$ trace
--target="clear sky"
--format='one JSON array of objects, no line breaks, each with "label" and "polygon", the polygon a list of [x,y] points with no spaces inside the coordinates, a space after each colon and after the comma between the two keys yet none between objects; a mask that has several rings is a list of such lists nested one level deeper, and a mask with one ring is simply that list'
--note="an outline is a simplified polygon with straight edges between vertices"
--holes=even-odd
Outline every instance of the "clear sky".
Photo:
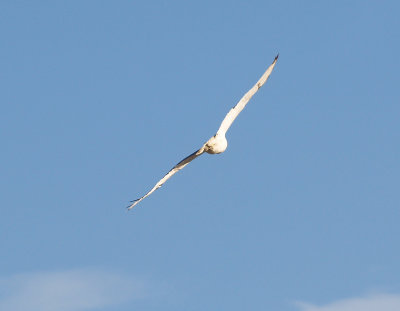
[{"label": "clear sky", "polygon": [[[0,6],[0,122],[1,148],[0,184],[1,188],[0,247],[0,310],[27,311],[97,311],[160,310],[189,311],[212,310],[361,311],[400,310],[400,81],[400,3],[396,1],[362,1],[1,1]],[[269,80],[245,108],[228,132],[228,150],[220,155],[202,155],[128,213],[125,207],[152,187],[172,166],[201,146],[217,130],[226,113],[259,78],[279,51],[280,58]]]}]

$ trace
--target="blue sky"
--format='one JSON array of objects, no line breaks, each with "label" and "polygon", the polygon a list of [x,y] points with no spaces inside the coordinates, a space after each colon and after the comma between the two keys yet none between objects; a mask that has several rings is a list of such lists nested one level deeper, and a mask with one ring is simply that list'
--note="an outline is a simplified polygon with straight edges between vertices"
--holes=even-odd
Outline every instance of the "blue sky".
[{"label": "blue sky", "polygon": [[[400,168],[399,17],[400,4],[396,1],[189,1],[3,1],[0,5],[1,152],[0,285],[0,309],[22,311],[33,310],[53,311],[198,310],[366,311],[400,310]],[[217,130],[225,114],[258,79],[279,51],[280,58],[268,82],[254,97],[227,133],[229,146],[224,154],[198,158],[130,212],[125,209],[130,200],[140,197],[176,163],[202,145]]]}]

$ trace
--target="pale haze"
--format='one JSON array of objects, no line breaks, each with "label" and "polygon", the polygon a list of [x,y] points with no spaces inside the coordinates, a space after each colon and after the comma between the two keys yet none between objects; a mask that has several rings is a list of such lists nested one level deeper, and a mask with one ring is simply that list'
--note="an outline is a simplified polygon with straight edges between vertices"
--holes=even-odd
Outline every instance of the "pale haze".
[{"label": "pale haze", "polygon": [[[400,311],[400,95],[399,88],[400,56],[400,4],[396,1],[198,1],[2,1],[0,5],[0,104],[1,165],[0,170],[0,310],[27,311],[170,311],[237,310],[319,311]],[[226,133],[228,148],[221,154],[201,156],[170,179],[166,184],[127,213],[128,201],[141,197],[177,163],[198,148],[214,134],[228,112],[257,81],[279,52],[279,59],[266,84],[260,88]]]}]

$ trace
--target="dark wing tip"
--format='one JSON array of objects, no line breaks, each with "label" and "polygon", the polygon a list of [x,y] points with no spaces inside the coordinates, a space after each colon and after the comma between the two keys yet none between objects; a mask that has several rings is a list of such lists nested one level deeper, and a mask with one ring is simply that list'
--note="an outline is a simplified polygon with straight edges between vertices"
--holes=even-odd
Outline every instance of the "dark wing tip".
[{"label": "dark wing tip", "polygon": [[137,199],[135,200],[129,201],[133,204],[130,204],[130,205],[126,207],[128,211],[132,209],[137,203],[135,203],[141,199]]},{"label": "dark wing tip", "polygon": [[275,58],[274,61],[276,61],[279,57],[279,53],[278,53]]}]

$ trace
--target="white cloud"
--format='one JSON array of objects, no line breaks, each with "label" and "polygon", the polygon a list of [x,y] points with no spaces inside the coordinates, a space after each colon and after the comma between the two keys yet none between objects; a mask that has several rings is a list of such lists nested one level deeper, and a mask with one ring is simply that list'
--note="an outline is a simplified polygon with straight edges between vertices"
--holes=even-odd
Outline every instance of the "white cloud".
[{"label": "white cloud", "polygon": [[107,306],[111,306],[135,299],[144,297],[144,289],[142,285],[126,277],[121,276],[117,274],[105,271],[92,269],[80,269],[57,272],[45,272],[15,275],[7,278],[0,278],[0,310],[27,311],[37,310],[40,311],[77,311],[96,310]]},{"label": "white cloud", "polygon": [[312,304],[301,302],[295,303],[300,309],[302,311],[400,311],[400,295],[386,294],[376,294],[363,297],[352,298],[340,300],[325,305],[317,306]]}]

